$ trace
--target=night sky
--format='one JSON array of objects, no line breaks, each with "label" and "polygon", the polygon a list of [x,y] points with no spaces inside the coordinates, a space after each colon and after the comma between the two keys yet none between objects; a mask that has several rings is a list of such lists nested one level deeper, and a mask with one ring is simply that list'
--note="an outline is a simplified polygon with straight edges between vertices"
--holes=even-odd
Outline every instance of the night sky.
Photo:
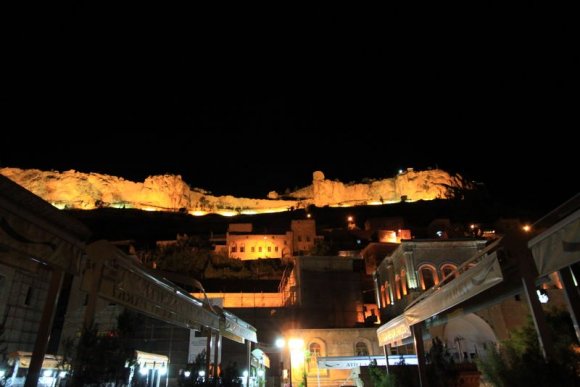
[{"label": "night sky", "polygon": [[[205,188],[217,194],[263,197],[270,191],[309,185],[313,170],[322,170],[328,178],[345,181],[393,176],[399,168],[439,167],[485,183],[493,197],[505,203],[551,209],[578,192],[578,145],[567,133],[577,132],[578,58],[576,35],[580,35],[571,11],[559,6],[525,2],[517,5],[419,6],[407,8],[392,4],[381,10],[300,10],[248,9],[213,12],[158,3],[110,5],[99,2],[80,2],[73,8],[51,4],[42,9],[19,9],[2,17],[9,19],[7,52],[9,57],[8,86],[0,92],[3,126],[3,138],[0,153],[0,166],[102,172],[140,181],[150,174],[180,173],[190,185]],[[42,133],[31,135],[32,128]]]}]

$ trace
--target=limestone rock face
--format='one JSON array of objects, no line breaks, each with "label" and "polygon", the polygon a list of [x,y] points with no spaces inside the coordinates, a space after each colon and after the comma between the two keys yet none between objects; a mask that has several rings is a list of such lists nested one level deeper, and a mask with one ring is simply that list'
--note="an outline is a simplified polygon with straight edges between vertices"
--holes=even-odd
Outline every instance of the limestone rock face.
[{"label": "limestone rock face", "polygon": [[321,174],[313,179],[313,192],[312,201],[317,206],[336,205],[381,204],[400,201],[404,198],[413,201],[422,200],[445,199],[450,197],[447,186],[457,186],[461,184],[461,177],[453,176],[442,170],[414,171],[410,169],[408,171],[400,174],[393,178],[384,179],[364,184],[364,183],[346,185],[342,182],[320,179]]},{"label": "limestone rock face", "polygon": [[37,169],[26,170],[15,168],[1,168],[0,173],[47,201],[60,208],[94,209],[100,207],[134,208],[148,210],[220,212],[227,212],[238,213],[244,211],[261,210],[273,208],[284,210],[297,206],[297,202],[293,201],[237,198],[230,196],[213,196],[200,189],[191,189],[182,179],[180,175],[168,175],[150,176],[143,182],[134,182],[118,177],[94,173],[83,173],[72,170],[62,172],[37,170]]},{"label": "limestone rock face", "polygon": [[315,171],[313,174],[313,181],[321,181],[325,180],[325,177],[322,171]]},{"label": "limestone rock face", "polygon": [[443,199],[448,198],[448,190],[446,185],[455,186],[459,183],[460,178],[455,177],[442,170],[437,169],[426,171],[416,171],[410,170],[397,176],[394,183],[395,193],[399,198],[405,196],[410,200],[424,200]]},{"label": "limestone rock face", "polygon": [[214,196],[199,188],[190,188],[179,175],[166,175],[150,176],[143,182],[134,182],[118,177],[95,173],[84,173],[71,170],[63,172],[51,171],[43,171],[36,169],[0,168],[0,174],[4,175],[59,208],[91,209],[101,207],[132,208],[147,210],[184,211],[196,214],[217,213],[232,215],[243,213],[277,212],[300,208],[313,204],[317,206],[336,205],[340,206],[393,203],[404,199],[408,201],[441,199],[450,198],[449,187],[461,187],[462,181],[460,176],[453,176],[442,170],[416,171],[410,169],[392,178],[372,181],[368,183],[346,184],[339,181],[328,180],[321,171],[313,172],[313,184],[286,195],[291,200],[281,200],[275,191],[270,192],[267,199],[237,198],[229,195],[223,196]]}]

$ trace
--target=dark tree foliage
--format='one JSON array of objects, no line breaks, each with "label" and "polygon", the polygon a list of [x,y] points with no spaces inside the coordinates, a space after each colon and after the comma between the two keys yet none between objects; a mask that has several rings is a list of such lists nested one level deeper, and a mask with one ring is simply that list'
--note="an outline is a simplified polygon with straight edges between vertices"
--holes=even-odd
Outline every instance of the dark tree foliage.
[{"label": "dark tree foliage", "polygon": [[580,356],[578,350],[578,344],[570,317],[567,311],[554,309],[545,316],[553,338],[556,357],[547,363],[542,356],[536,332],[531,317],[522,328],[514,331],[510,339],[504,341],[499,351],[494,349],[490,352],[486,358],[480,359],[477,363],[480,370],[489,382],[498,387],[541,386],[580,386]]},{"label": "dark tree foliage", "polygon": [[138,323],[138,314],[126,310],[118,316],[118,325],[117,329],[100,334],[96,326],[86,329],[81,335],[77,350],[73,380],[74,385],[96,384],[116,382],[124,383],[128,378],[126,364],[134,362],[134,349],[129,346],[129,338],[134,332]]}]

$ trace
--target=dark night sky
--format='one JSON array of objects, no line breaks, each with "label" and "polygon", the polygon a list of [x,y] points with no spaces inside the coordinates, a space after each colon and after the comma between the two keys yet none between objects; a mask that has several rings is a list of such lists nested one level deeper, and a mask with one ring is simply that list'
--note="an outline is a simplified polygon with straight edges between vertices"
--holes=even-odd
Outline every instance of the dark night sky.
[{"label": "dark night sky", "polygon": [[[567,133],[577,128],[578,52],[572,38],[580,33],[570,11],[553,3],[550,8],[530,2],[496,8],[486,5],[390,7],[358,14],[351,9],[338,10],[335,14],[310,10],[227,10],[232,14],[144,2],[111,6],[97,2],[79,2],[76,8],[17,9],[10,18],[8,49],[12,75],[1,94],[2,120],[15,131],[3,131],[0,166],[104,172],[134,179],[162,173],[181,174],[188,183],[218,193],[264,197],[268,190],[307,185],[314,169],[346,182],[363,178],[392,176],[399,168],[439,166],[485,183],[494,197],[508,203],[551,209],[579,191],[577,145]],[[42,133],[38,136],[29,133],[34,128]]]}]

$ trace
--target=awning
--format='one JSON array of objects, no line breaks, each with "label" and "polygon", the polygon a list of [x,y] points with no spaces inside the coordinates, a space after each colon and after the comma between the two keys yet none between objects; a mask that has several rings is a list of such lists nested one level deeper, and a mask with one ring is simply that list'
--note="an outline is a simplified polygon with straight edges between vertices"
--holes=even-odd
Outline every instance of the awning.
[{"label": "awning", "polygon": [[469,299],[503,281],[503,277],[496,253],[494,252],[485,257],[474,266],[446,284],[438,288],[426,298],[415,304],[407,308],[404,313],[404,316],[409,325],[414,325],[457,305]]},{"label": "awning", "polygon": [[[82,224],[76,220],[67,216],[59,210],[35,195],[0,174],[0,252],[7,252],[8,257],[11,252],[16,252],[35,261],[44,263],[72,274],[79,274],[81,257],[85,246],[84,242],[90,234],[89,230]],[[0,261],[10,264],[10,260],[6,261],[0,257]]]},{"label": "awning", "polygon": [[528,242],[528,247],[530,248],[540,276],[546,275],[580,261],[580,208],[560,221]]},{"label": "awning", "polygon": [[[199,329],[203,327],[208,327],[216,330],[220,328],[220,316],[204,308],[203,303],[172,283],[156,276],[135,259],[128,256],[107,241],[97,241],[87,247],[88,262],[82,278],[82,290],[89,291],[94,280],[98,282],[98,296],[163,321],[190,329]],[[97,273],[97,263],[102,261],[102,273]]]},{"label": "awning", "polygon": [[[19,368],[29,368],[31,360],[32,354],[31,352],[20,351],[16,351],[9,354],[8,359],[8,364],[11,365],[18,363]],[[57,356],[49,354],[46,354],[43,361],[42,365],[42,369],[56,369],[65,368],[62,364],[63,359],[62,356]]]},{"label": "awning", "polygon": [[164,368],[168,368],[169,360],[168,356],[136,350],[135,352],[136,362],[141,368],[157,369]]},{"label": "awning", "polygon": [[388,322],[377,329],[377,333],[379,344],[380,346],[389,345],[397,346],[401,344],[402,340],[406,338],[411,336],[410,325],[406,318],[403,314],[396,317]]},{"label": "awning", "polygon": [[[262,365],[267,368],[270,368],[270,359],[268,355],[264,353],[264,351],[258,348],[255,349],[251,351],[252,357],[251,359],[253,364],[256,367],[260,367],[258,366]],[[257,362],[254,364],[253,362]]]},{"label": "awning", "polygon": [[[318,369],[350,369],[358,367],[365,367],[370,365],[371,361],[376,361],[378,366],[386,366],[386,360],[385,356],[380,356],[375,355],[371,356],[345,356],[323,357],[317,357]],[[417,359],[416,355],[389,355],[389,365],[396,365],[403,362],[407,365],[417,365]]]},{"label": "awning", "polygon": [[257,337],[256,328],[242,320],[233,314],[215,306],[212,308],[221,310],[222,316],[220,320],[220,334],[224,337],[243,344],[246,340],[256,343],[257,341]]}]

